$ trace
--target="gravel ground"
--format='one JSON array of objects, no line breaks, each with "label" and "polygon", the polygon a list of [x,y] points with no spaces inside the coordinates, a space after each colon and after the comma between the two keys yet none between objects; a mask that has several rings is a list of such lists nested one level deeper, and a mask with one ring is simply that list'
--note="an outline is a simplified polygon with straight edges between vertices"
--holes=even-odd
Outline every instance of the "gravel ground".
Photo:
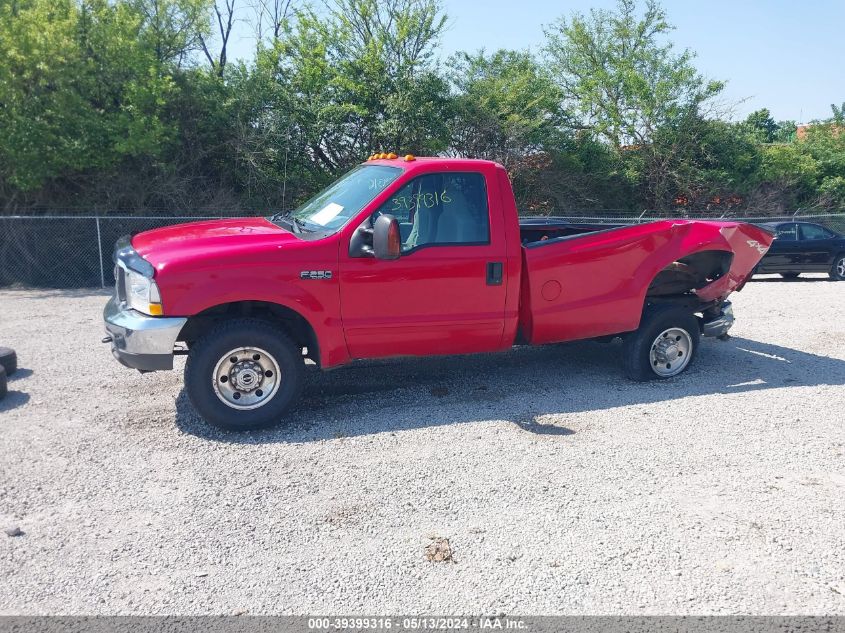
[{"label": "gravel ground", "polygon": [[701,614],[845,614],[845,284],[814,280],[751,283],[734,301],[738,319],[731,341],[704,341],[698,361],[687,373],[664,383],[634,384],[622,378],[618,344],[579,343],[472,357],[375,362],[310,376],[305,400],[284,428],[235,436],[210,429],[197,418],[183,393],[181,371],[142,375],[119,366],[101,343],[103,292],[0,291],[0,343],[17,348],[22,368],[0,410],[0,528],[20,528],[22,536],[0,535],[0,614],[316,613]]}]

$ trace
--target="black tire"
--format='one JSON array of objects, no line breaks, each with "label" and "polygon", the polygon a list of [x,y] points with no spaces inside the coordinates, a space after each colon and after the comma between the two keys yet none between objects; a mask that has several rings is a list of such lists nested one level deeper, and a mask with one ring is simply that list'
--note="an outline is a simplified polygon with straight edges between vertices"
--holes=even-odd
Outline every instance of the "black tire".
[{"label": "black tire", "polygon": [[0,347],[0,364],[5,370],[6,375],[9,376],[13,375],[17,370],[17,357],[15,351],[10,348],[4,347]]},{"label": "black tire", "polygon": [[[304,384],[304,361],[301,348],[296,345],[281,328],[270,322],[257,319],[245,318],[223,322],[210,331],[191,347],[185,370],[185,384],[188,397],[201,416],[211,425],[231,431],[243,431],[264,428],[280,423],[285,413],[299,398]],[[263,404],[253,409],[238,409],[224,402],[215,386],[216,376],[215,368],[235,349],[249,347],[265,350],[277,363],[280,383],[277,389]]]},{"label": "black tire", "polygon": [[834,259],[829,275],[832,280],[845,281],[845,253],[839,253]]},{"label": "black tire", "polygon": [[4,368],[0,365],[0,401],[7,395],[7,374]]},{"label": "black tire", "polygon": [[698,318],[687,309],[673,306],[654,306],[646,309],[639,328],[625,337],[623,345],[623,368],[628,377],[636,381],[643,381],[668,378],[673,376],[664,376],[657,373],[652,364],[651,356],[652,348],[659,335],[672,328],[679,328],[689,335],[689,347],[684,364],[678,373],[685,371],[693,361],[698,348],[700,337],[700,327]]},{"label": "black tire", "polygon": [[799,277],[800,273],[794,272],[785,272],[779,274],[785,279],[795,279]]}]

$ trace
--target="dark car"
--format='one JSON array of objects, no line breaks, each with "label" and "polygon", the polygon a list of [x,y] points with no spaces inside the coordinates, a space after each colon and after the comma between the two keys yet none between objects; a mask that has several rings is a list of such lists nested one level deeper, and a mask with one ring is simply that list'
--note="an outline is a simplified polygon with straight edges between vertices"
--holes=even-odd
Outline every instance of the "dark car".
[{"label": "dark car", "polygon": [[759,225],[774,233],[776,238],[767,253],[756,267],[754,272],[762,274],[771,273],[778,273],[785,278],[796,278],[800,273],[815,272],[826,272],[833,280],[845,280],[845,237],[823,226],[806,222],[778,222]]}]

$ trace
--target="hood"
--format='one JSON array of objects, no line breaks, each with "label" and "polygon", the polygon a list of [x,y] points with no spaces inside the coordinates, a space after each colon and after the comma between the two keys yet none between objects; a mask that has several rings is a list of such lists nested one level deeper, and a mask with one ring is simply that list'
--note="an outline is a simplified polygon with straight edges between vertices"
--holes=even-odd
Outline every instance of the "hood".
[{"label": "hood", "polygon": [[136,252],[160,271],[168,265],[179,260],[191,259],[213,255],[221,256],[234,251],[253,250],[265,244],[277,245],[287,242],[300,242],[294,235],[262,217],[252,217],[204,221],[173,225],[140,233],[131,238],[131,243]]}]

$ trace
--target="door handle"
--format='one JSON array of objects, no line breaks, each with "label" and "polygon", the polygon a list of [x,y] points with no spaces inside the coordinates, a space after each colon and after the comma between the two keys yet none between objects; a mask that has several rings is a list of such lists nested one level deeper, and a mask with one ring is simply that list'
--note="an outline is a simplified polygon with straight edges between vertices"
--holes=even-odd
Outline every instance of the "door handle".
[{"label": "door handle", "polygon": [[486,281],[487,285],[495,286],[502,285],[503,279],[503,262],[488,262],[486,270]]}]

